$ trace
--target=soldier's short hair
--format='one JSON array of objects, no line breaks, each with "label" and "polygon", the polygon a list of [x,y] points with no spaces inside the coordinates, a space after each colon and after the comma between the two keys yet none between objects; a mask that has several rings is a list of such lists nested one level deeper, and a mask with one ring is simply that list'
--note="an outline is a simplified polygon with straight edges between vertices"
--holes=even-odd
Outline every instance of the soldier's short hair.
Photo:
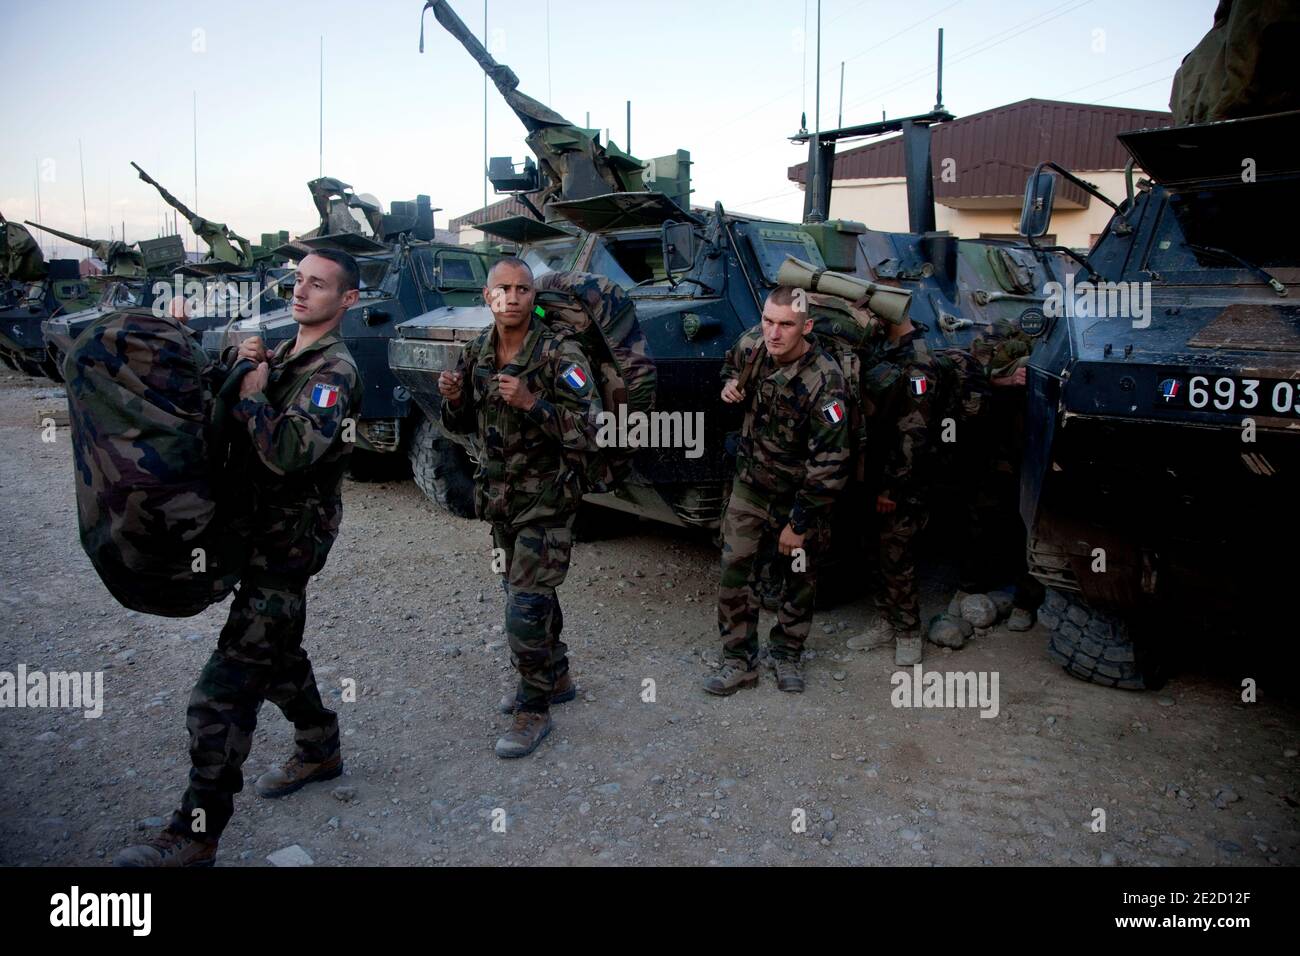
[{"label": "soldier's short hair", "polygon": [[335,263],[340,267],[341,273],[340,291],[345,292],[359,289],[360,276],[359,267],[355,259],[349,254],[343,251],[329,248],[313,249],[310,254],[324,258]]},{"label": "soldier's short hair", "polygon": [[788,285],[778,285],[769,292],[766,302],[798,312],[801,311],[795,303],[802,300],[796,297],[796,288]]},{"label": "soldier's short hair", "polygon": [[505,256],[493,263],[488,272],[486,284],[490,287],[494,271],[500,266],[507,265],[522,269],[527,273],[531,282],[534,278],[532,270],[528,263],[516,256]]}]

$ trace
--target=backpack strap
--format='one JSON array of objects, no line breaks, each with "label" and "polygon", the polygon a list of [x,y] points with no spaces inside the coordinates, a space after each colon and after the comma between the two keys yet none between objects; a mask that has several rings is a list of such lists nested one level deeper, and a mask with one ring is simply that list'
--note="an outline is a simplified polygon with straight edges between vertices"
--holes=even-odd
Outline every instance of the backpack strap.
[{"label": "backpack strap", "polygon": [[752,350],[737,380],[737,390],[743,392],[755,375],[763,357],[766,353],[765,341],[761,337],[757,344]]}]

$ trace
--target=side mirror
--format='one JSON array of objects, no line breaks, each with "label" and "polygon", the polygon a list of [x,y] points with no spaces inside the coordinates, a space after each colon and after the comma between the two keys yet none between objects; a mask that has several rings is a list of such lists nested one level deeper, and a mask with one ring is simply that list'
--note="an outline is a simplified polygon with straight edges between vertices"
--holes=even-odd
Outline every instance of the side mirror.
[{"label": "side mirror", "polygon": [[662,229],[662,251],[664,267],[669,274],[687,271],[694,265],[697,250],[695,233],[693,224],[688,222],[678,223],[670,221],[664,223]]},{"label": "side mirror", "polygon": [[1052,212],[1056,179],[1054,174],[1037,168],[1027,182],[1018,232],[1028,238],[1038,238],[1048,233]]}]

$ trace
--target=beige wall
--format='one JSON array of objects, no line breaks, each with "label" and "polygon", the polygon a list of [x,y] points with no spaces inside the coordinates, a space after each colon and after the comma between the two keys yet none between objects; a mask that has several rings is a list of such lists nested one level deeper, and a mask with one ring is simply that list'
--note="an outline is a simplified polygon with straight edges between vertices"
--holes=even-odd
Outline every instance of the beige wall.
[{"label": "beige wall", "polygon": [[[831,199],[831,217],[858,220],[875,230],[905,232],[908,228],[906,191],[904,178],[835,180]],[[981,233],[1016,234],[1020,210],[1018,202],[1014,208],[987,210],[955,209],[936,203],[936,227],[949,231],[961,238],[978,238]],[[1060,244],[1080,248],[1089,247],[1092,236],[1100,232],[1111,215],[1111,208],[1094,198],[1085,210],[1055,207],[1050,228]],[[1075,174],[1096,185],[1101,192],[1118,203],[1125,195],[1124,175],[1122,170],[1108,171],[1079,171]]]},{"label": "beige wall", "polygon": [[476,228],[470,225],[462,225],[457,234],[457,243],[461,245],[472,245],[485,239],[485,234]]}]

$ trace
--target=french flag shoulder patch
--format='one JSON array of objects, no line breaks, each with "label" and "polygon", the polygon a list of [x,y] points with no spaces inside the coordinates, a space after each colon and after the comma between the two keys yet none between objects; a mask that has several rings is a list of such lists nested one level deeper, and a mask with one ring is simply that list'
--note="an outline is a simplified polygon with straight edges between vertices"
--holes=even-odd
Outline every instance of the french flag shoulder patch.
[{"label": "french flag shoulder patch", "polygon": [[339,386],[318,383],[313,388],[311,396],[311,402],[313,406],[324,409],[333,408],[338,402]]},{"label": "french flag shoulder patch", "polygon": [[838,424],[844,419],[844,409],[842,403],[837,400],[833,400],[823,406],[821,410],[824,417],[829,424]]},{"label": "french flag shoulder patch", "polygon": [[580,393],[585,391],[588,384],[588,380],[587,376],[578,364],[574,363],[568,366],[561,375],[563,379],[569,387],[575,391]]},{"label": "french flag shoulder patch", "polygon": [[910,377],[910,385],[912,393],[918,397],[926,394],[928,390],[928,381],[926,377],[923,373],[912,373]]}]

